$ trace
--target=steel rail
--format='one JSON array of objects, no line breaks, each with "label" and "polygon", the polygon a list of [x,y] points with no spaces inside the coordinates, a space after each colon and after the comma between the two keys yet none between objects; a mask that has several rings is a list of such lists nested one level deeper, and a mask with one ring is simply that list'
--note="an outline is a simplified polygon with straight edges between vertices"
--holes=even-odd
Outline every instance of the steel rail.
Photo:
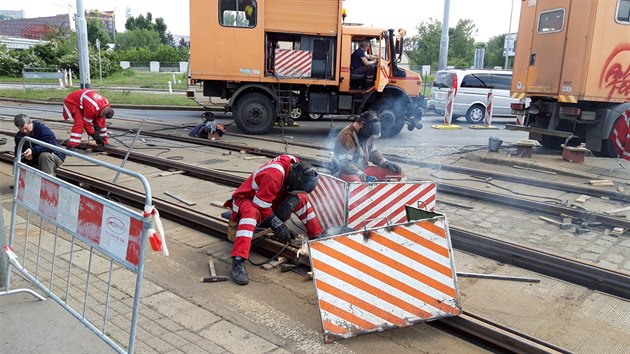
[{"label": "steel rail", "polygon": [[510,196],[471,188],[458,186],[446,183],[438,183],[438,192],[442,192],[460,196],[494,203],[498,203],[514,207],[528,209],[534,211],[551,214],[564,214],[574,218],[590,222],[598,222],[615,227],[630,228],[630,221],[589,211],[562,206],[549,204]]},{"label": "steel rail", "polygon": [[468,312],[464,311],[460,316],[446,318],[439,321],[431,322],[429,324],[439,329],[451,332],[462,333],[489,344],[499,352],[514,353],[534,353],[538,354],[549,353],[560,353],[567,354],[572,352],[555,345],[512,329]]},{"label": "steel rail", "polygon": [[451,241],[454,248],[531,271],[599,291],[630,300],[630,274],[625,272],[612,270],[549,253],[497,239],[455,227],[450,226]]},{"label": "steel rail", "polygon": [[[251,154],[274,158],[284,153],[278,151],[264,148],[244,146],[243,145],[230,143],[224,141],[204,139],[171,134],[160,133],[149,131],[145,131],[140,134],[142,135],[189,143],[214,147],[232,151],[244,151]],[[300,156],[300,160],[308,162],[315,166],[327,168],[330,164],[329,162],[325,162],[320,159],[304,156]],[[279,145],[285,142],[278,141]]]},{"label": "steel rail", "polygon": [[588,195],[598,197],[605,197],[614,200],[626,202],[630,202],[630,194],[614,191],[609,191],[600,189],[550,181],[515,175],[509,175],[502,173],[457,166],[435,163],[409,161],[393,155],[387,155],[388,159],[397,162],[409,164],[415,166],[443,171],[453,172],[461,174],[484,177],[510,182],[520,183],[522,184],[541,187],[574,193]]}]

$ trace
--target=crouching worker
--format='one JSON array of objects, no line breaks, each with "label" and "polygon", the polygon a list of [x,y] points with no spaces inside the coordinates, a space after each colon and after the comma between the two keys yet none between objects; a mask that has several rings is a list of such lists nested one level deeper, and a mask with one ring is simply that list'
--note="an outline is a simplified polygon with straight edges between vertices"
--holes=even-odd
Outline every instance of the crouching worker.
[{"label": "crouching worker", "polygon": [[289,242],[291,238],[290,231],[284,222],[294,213],[306,227],[308,239],[313,239],[324,232],[306,195],[314,190],[318,179],[318,173],[309,163],[301,162],[295,157],[288,155],[281,155],[256,169],[248,178],[232,195],[232,199],[227,201],[224,205],[232,208],[231,221],[238,223],[232,253],[232,270],[231,275],[234,282],[240,285],[248,285],[249,279],[243,263],[248,259],[253,236],[257,226],[272,229],[275,237],[282,242]]},{"label": "crouching worker", "polygon": [[[23,162],[48,174],[54,176],[56,169],[60,167],[64,161],[66,156],[63,152],[54,151],[45,146],[34,144],[28,142],[23,145],[23,150],[21,153]],[[56,146],[58,145],[53,131],[43,123],[36,121],[32,121],[29,116],[23,114],[19,114],[14,117],[14,124],[19,129],[14,138],[15,143],[14,154],[18,157],[18,146],[22,138],[26,136]]]},{"label": "crouching worker", "polygon": [[81,89],[68,94],[65,99],[63,105],[63,116],[65,120],[72,118],[74,122],[67,147],[72,150],[78,147],[81,142],[82,134],[84,129],[94,140],[98,146],[103,146],[108,145],[108,135],[105,120],[113,117],[114,111],[105,97],[90,89]]},{"label": "crouching worker", "polygon": [[[359,116],[348,126],[340,131],[336,139],[333,155],[333,175],[348,182],[373,182],[388,179],[400,180],[404,176],[401,167],[397,164],[386,159],[373,145],[376,138],[380,137],[381,129],[380,121],[374,111],[366,111]],[[370,162],[377,166],[369,166]]]}]

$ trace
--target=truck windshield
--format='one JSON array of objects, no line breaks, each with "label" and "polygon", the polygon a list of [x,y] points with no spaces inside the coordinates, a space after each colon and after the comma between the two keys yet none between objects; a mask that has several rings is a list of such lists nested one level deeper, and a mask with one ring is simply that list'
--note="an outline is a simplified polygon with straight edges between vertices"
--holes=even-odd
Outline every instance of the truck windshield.
[{"label": "truck windshield", "polygon": [[436,75],[435,79],[432,86],[435,87],[440,88],[444,88],[451,87],[452,83],[453,83],[454,73],[442,72],[438,72]]}]

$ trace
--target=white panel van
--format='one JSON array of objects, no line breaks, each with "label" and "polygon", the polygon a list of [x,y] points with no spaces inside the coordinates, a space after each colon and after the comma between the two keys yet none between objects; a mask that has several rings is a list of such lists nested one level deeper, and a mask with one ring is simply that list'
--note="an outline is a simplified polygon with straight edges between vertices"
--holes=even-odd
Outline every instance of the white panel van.
[{"label": "white panel van", "polygon": [[437,71],[432,87],[432,92],[426,107],[440,114],[444,114],[447,94],[450,89],[454,91],[453,114],[453,121],[458,117],[464,116],[469,123],[478,124],[483,122],[486,111],[487,95],[491,88],[494,95],[493,106],[493,117],[515,117],[511,112],[510,104],[519,101],[510,97],[510,88],[512,76],[512,71],[488,70],[462,70],[453,69]]}]

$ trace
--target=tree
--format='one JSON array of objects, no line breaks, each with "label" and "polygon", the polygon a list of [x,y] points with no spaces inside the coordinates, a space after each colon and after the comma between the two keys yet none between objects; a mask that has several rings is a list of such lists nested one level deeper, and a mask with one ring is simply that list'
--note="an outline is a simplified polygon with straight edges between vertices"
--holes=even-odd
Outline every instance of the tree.
[{"label": "tree", "polygon": [[441,30],[442,25],[440,21],[430,18],[428,22],[421,22],[416,28],[419,33],[411,37],[408,46],[409,50],[406,52],[409,57],[411,66],[416,66],[427,65],[436,66],[438,65]]},{"label": "tree", "polygon": [[127,50],[131,48],[147,48],[153,51],[157,50],[161,42],[159,35],[157,32],[145,29],[135,29],[133,30],[129,30],[123,33],[119,33],[116,38],[116,50]]},{"label": "tree", "polygon": [[141,13],[138,17],[130,17],[126,20],[125,27],[127,31],[139,29],[154,30],[152,19],[152,14],[148,11],[146,19]]},{"label": "tree", "polygon": [[94,45],[96,44],[96,41],[98,38],[102,46],[111,41],[110,36],[104,28],[102,24],[98,19],[94,18],[87,18],[87,24],[88,42]]},{"label": "tree", "polygon": [[504,65],[503,47],[506,34],[504,34],[490,38],[486,45],[485,56],[485,66],[491,67]]},{"label": "tree", "polygon": [[[410,59],[411,66],[430,65],[434,67],[438,65],[439,57],[442,26],[440,21],[431,18],[428,22],[423,22],[417,26],[418,34],[410,38],[410,44],[407,53]],[[449,28],[449,38],[448,65],[452,65],[458,67],[470,67],[474,59],[475,42],[473,37],[477,31],[476,27],[471,19],[461,19],[454,28]]]},{"label": "tree", "polygon": [[125,28],[129,31],[134,30],[147,30],[157,32],[159,36],[161,43],[168,45],[173,45],[174,40],[172,34],[167,31],[167,26],[165,23],[163,18],[161,17],[156,18],[154,23],[153,21],[153,17],[151,13],[147,12],[146,16],[140,15],[137,17],[132,17],[128,18],[125,24]]},{"label": "tree", "polygon": [[458,67],[468,67],[472,66],[474,59],[475,41],[473,37],[477,32],[476,26],[471,19],[460,19],[455,28],[449,28],[449,49],[448,60],[449,64]]},{"label": "tree", "polygon": [[186,41],[184,37],[181,37],[178,43],[178,46],[181,47],[186,47],[188,48],[190,44],[190,43]]}]

